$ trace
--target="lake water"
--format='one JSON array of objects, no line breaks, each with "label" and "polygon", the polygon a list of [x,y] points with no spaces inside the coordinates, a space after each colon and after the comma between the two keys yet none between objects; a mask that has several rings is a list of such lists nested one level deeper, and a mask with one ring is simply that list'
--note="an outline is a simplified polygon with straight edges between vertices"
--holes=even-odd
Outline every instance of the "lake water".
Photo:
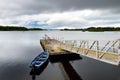
[{"label": "lake water", "polygon": [[31,70],[29,67],[29,65],[33,58],[37,56],[39,53],[43,51],[39,41],[45,34],[50,35],[50,37],[52,37],[67,40],[67,39],[70,40],[89,39],[116,39],[120,38],[120,32],[89,32],[71,31],[23,31],[1,31],[0,34],[0,80],[69,80],[67,79],[76,80],[120,80],[120,67],[119,67],[102,62],[97,61],[93,59],[82,56],[80,57],[83,58],[78,60],[62,61],[64,62],[60,61],[52,62],[48,61],[48,63],[42,71],[37,75],[30,75]]}]

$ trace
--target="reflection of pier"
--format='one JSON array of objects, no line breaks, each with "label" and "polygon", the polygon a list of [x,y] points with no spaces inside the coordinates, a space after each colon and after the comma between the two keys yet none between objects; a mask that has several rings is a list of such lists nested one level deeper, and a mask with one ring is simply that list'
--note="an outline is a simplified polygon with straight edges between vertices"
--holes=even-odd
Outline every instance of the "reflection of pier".
[{"label": "reflection of pier", "polygon": [[81,78],[77,73],[69,62],[65,61],[61,62],[61,63],[63,67],[63,68],[66,72],[69,77],[69,80],[83,80]]},{"label": "reflection of pier", "polygon": [[58,63],[62,73],[65,79],[66,80],[82,80],[80,76],[79,76],[75,70],[69,62],[70,61],[79,60],[82,58],[78,55],[80,54],[74,54],[70,53],[72,54],[57,55],[53,55],[49,57],[51,58],[49,58],[51,63]]},{"label": "reflection of pier", "polygon": [[96,40],[66,40],[62,41],[64,40],[59,40],[53,39],[49,37],[46,34],[45,38],[40,40],[40,42],[44,50],[48,50],[50,54],[51,55],[55,55],[68,54],[75,53],[85,56],[101,61],[116,65],[120,65],[120,39],[116,40],[111,40],[113,41],[109,40],[110,41],[104,40],[98,40],[100,41]]}]

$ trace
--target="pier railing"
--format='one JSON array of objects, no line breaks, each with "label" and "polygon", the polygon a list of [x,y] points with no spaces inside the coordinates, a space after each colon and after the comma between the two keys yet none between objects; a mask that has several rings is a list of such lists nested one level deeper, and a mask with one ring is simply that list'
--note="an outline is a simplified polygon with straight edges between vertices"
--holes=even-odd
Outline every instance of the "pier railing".
[{"label": "pier railing", "polygon": [[101,41],[95,40],[63,40],[60,45],[61,49],[63,49],[71,52],[78,53],[78,54],[86,56],[92,58],[105,62],[113,64],[118,65],[120,64],[120,39],[116,39],[118,40],[108,40],[110,41],[106,40],[99,40]]}]

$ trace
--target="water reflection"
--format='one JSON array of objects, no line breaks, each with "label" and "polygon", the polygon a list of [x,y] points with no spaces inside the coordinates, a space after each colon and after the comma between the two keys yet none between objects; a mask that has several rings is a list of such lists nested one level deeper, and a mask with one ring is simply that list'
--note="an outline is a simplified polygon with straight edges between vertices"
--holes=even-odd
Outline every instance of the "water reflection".
[{"label": "water reflection", "polygon": [[61,62],[63,67],[64,67],[64,69],[66,72],[70,80],[83,80],[81,78],[72,66],[68,61],[63,61]]},{"label": "water reflection", "polygon": [[36,75],[40,75],[44,70],[47,66],[49,62],[47,59],[47,63],[46,61],[42,66],[39,67],[41,68],[35,69],[31,69],[30,74],[32,76],[32,80],[35,80],[36,79]]},{"label": "water reflection", "polygon": [[[83,80],[81,78],[72,66],[69,62],[70,61],[78,60],[83,59],[78,55],[80,54],[78,54],[72,53],[74,54],[70,54],[58,55],[53,55],[49,57],[51,58],[49,58],[51,63],[59,63],[59,66],[64,76],[67,80],[69,79],[70,80]],[[63,71],[63,69],[64,69],[64,70]]]},{"label": "water reflection", "polygon": [[[111,38],[116,39],[120,38],[120,31],[119,33],[111,32],[89,32],[71,31],[29,31],[24,32],[18,31],[2,31],[4,32],[0,32],[0,80],[31,80],[32,75],[29,75],[29,74],[31,70],[28,66],[33,58],[39,54],[39,52],[41,52],[43,51],[41,46],[39,43],[39,41],[46,33],[52,37],[64,37],[64,40],[78,40],[83,39],[81,40],[88,39],[97,39],[98,41],[98,36],[99,34],[99,39],[109,39]],[[66,63],[72,63],[71,64],[73,69],[78,72],[75,75],[79,74],[80,78],[82,77],[83,80],[119,80],[120,78],[120,67],[117,67],[112,65],[97,61],[87,57],[82,56],[83,59],[74,61],[77,58],[73,59],[69,59],[69,58],[73,58],[73,55],[72,57],[60,58],[60,56],[52,58],[55,60],[51,60],[54,62],[49,63],[42,73],[41,72],[39,76],[35,75],[36,80],[68,80],[70,79],[66,68],[68,68],[69,64]],[[62,76],[64,75],[68,76],[69,79],[65,79],[65,76]],[[68,71],[75,73],[73,71],[69,69]],[[68,62],[64,62],[62,63],[63,60]],[[64,65],[67,64],[67,66]],[[62,71],[63,69],[63,73]],[[65,75],[64,73],[65,71]]]}]

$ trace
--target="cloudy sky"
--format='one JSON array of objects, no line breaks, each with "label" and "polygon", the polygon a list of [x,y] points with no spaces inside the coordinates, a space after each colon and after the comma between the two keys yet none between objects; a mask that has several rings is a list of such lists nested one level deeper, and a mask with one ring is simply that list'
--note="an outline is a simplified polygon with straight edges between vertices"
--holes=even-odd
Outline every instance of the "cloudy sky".
[{"label": "cloudy sky", "polygon": [[117,27],[120,26],[120,0],[0,0],[0,25],[9,25],[18,26],[35,27],[51,29],[55,29],[70,28],[83,28],[93,26],[97,26],[95,27],[101,26],[108,27],[113,26]]}]

